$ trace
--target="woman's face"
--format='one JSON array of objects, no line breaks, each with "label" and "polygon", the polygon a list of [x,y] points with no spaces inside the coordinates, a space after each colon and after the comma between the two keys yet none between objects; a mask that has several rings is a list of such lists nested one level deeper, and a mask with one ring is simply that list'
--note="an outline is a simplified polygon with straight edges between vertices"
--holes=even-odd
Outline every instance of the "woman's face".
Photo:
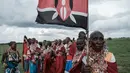
[{"label": "woman's face", "polygon": [[11,48],[15,50],[16,50],[16,43],[12,43]]},{"label": "woman's face", "polygon": [[76,43],[77,47],[78,50],[81,51],[83,50],[85,45],[85,41],[82,39],[78,39]]},{"label": "woman's face", "polygon": [[104,37],[100,34],[96,34],[91,40],[91,42],[93,49],[99,51],[103,49],[104,43]]}]

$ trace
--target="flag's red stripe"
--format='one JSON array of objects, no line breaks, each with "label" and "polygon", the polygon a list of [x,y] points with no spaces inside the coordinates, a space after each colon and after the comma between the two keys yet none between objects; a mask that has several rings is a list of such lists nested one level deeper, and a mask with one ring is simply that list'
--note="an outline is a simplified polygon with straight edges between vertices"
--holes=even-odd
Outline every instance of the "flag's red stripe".
[{"label": "flag's red stripe", "polygon": [[51,7],[54,8],[55,7],[55,3],[54,0],[39,0],[38,7],[42,9],[45,8]]},{"label": "flag's red stripe", "polygon": [[84,12],[84,13],[88,13],[88,0],[73,0],[73,11]]}]

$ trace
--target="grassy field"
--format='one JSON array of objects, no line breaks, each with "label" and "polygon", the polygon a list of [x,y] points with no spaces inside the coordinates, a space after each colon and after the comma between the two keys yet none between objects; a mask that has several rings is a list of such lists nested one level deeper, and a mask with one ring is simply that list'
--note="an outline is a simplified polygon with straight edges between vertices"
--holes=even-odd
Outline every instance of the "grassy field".
[{"label": "grassy field", "polygon": [[121,38],[123,39],[117,39],[109,40],[107,41],[109,49],[109,51],[113,52],[116,58],[117,64],[118,64],[119,72],[120,73],[130,73],[130,38],[124,39],[126,38]]},{"label": "grassy field", "polygon": [[[130,73],[130,61],[129,63],[130,59],[130,38],[123,38],[119,39],[107,40],[108,48],[109,46],[109,51],[113,52],[116,58],[119,70],[119,73]],[[10,46],[6,45],[2,44],[4,45],[2,45],[1,43],[0,48],[0,59],[1,61],[1,56],[4,51]],[[17,44],[17,47],[21,55],[22,51],[22,44]],[[0,73],[4,73],[3,70],[2,64],[0,62]],[[23,70],[21,64],[19,66],[21,73],[23,73]]]}]

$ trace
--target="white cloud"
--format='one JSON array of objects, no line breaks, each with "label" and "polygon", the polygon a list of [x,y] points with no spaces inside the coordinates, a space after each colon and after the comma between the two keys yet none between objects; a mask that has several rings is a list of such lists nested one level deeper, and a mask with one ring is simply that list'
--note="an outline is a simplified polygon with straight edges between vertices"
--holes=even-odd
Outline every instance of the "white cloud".
[{"label": "white cloud", "polygon": [[122,37],[130,37],[129,33],[130,35],[130,32],[127,31],[130,31],[129,29],[120,29],[122,30],[118,30],[109,32],[104,32],[104,34],[106,38],[111,37],[119,38]]},{"label": "white cloud", "polygon": [[[129,22],[130,16],[130,11],[128,3],[130,2],[130,0],[100,0],[101,1],[94,3],[96,2],[92,1],[93,2],[90,6],[89,13],[90,11],[90,31],[99,30],[103,32],[106,38],[107,37],[130,37],[129,30],[130,32],[130,20]],[[98,1],[98,0],[94,0],[97,1]]]},{"label": "white cloud", "polygon": [[39,41],[48,40],[61,39],[65,39],[66,37],[77,38],[77,36],[80,30],[79,29],[75,29],[72,31],[65,29],[48,28],[30,28],[18,27],[14,26],[10,27],[12,26],[2,25],[0,28],[0,32],[1,36],[0,37],[1,39],[0,44],[1,42],[3,43],[7,42],[12,41],[22,42],[23,40],[23,36],[25,35],[30,38],[35,38]]},{"label": "white cloud", "polygon": [[[95,30],[94,29],[97,29],[97,30],[104,30],[104,31],[106,30],[106,31],[109,30],[109,31],[113,31],[113,30],[128,29],[130,28],[130,25],[128,21],[129,21],[130,18],[130,15],[128,15],[120,18],[111,18],[111,19],[107,19],[107,20],[98,20],[94,22],[93,24],[91,24],[91,29]],[[95,28],[93,29],[93,28]]]},{"label": "white cloud", "polygon": [[[0,42],[8,42],[12,40],[21,41],[23,40],[23,36],[26,35],[29,37],[34,37],[38,39],[39,40],[45,40],[43,39],[51,40],[60,38],[62,39],[68,36],[72,38],[73,37],[77,37],[78,32],[82,29],[58,26],[59,25],[55,26],[49,25],[51,26],[45,25],[36,25],[35,20],[37,15],[37,11],[36,9],[38,2],[38,0],[0,0],[0,34],[1,34],[0,38]],[[106,38],[107,37],[130,37],[130,20],[129,22],[130,16],[130,0],[89,0],[89,31],[91,32],[95,30],[98,30],[103,32]]]},{"label": "white cloud", "polygon": [[38,0],[0,0],[0,23],[8,23],[17,22],[26,21],[30,21],[34,22],[35,19],[37,15],[37,13],[36,9]]}]

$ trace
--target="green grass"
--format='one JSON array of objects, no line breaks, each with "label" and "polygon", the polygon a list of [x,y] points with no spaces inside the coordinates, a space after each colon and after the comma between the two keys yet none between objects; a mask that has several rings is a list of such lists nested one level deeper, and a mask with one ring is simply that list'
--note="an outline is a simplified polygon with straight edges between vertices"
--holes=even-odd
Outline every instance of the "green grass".
[{"label": "green grass", "polygon": [[116,58],[119,70],[119,73],[129,73],[130,71],[130,38],[125,38],[127,39],[121,38],[123,39],[115,39],[107,41],[108,45],[110,51],[113,52]]},{"label": "green grass", "polygon": [[[107,44],[109,48],[109,52],[110,50],[113,54],[114,52],[114,54],[116,58],[119,70],[119,73],[130,73],[130,61],[129,63],[130,59],[130,38],[123,38],[119,39],[107,40]],[[0,62],[1,60],[1,56],[4,51],[10,46],[7,45],[0,45]],[[21,55],[22,53],[22,44],[17,44],[17,47],[20,53]],[[1,62],[0,65],[0,73],[4,73],[3,70]],[[23,70],[21,64],[19,66],[21,73],[23,73]]]}]

